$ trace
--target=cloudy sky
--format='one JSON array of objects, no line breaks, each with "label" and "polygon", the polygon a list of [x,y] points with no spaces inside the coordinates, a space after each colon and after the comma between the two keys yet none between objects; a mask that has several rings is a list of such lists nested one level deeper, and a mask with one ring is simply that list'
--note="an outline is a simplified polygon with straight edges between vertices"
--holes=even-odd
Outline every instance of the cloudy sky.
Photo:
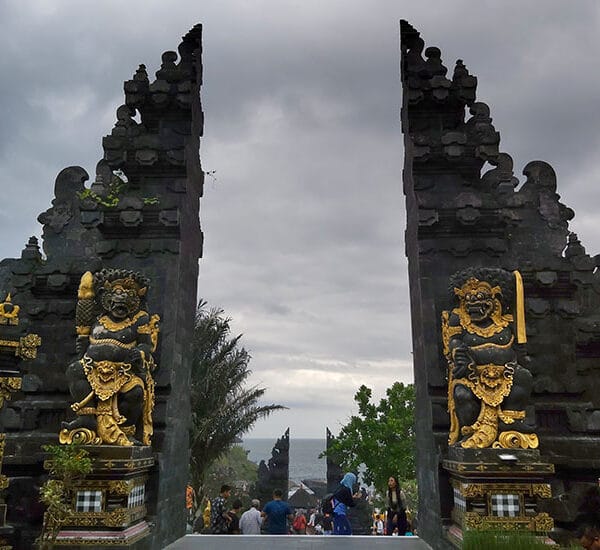
[{"label": "cloudy sky", "polygon": [[399,79],[399,18],[409,19],[430,45],[440,46],[447,67],[460,58],[479,79],[478,99],[489,103],[495,124],[502,136],[502,150],[514,156],[516,176],[530,159],[547,160],[556,168],[562,200],[577,211],[572,226],[592,254],[600,252],[596,213],[600,205],[600,138],[599,3],[595,0],[410,1],[364,0],[126,1],[0,0],[0,167],[1,257],[17,257],[28,237],[41,232],[35,217],[49,207],[55,175],[65,166],[82,165],[91,175],[101,155],[101,139],[114,125],[116,107],[123,102],[122,85],[142,62],[154,73],[164,50],[175,50],[182,35],[198,21],[204,24],[204,85],[202,93],[206,122],[201,154],[205,171],[215,171],[215,179],[207,178],[201,216],[206,241],[198,295],[226,311],[253,357],[251,383],[268,387],[267,400],[290,408],[257,425],[250,436],[275,438],[289,426],[293,437],[323,437],[326,425],[336,432],[353,411],[353,394],[363,382],[379,397],[393,381],[412,381],[411,344],[407,280],[403,238],[405,218],[401,179],[403,152],[398,115],[402,97]]}]

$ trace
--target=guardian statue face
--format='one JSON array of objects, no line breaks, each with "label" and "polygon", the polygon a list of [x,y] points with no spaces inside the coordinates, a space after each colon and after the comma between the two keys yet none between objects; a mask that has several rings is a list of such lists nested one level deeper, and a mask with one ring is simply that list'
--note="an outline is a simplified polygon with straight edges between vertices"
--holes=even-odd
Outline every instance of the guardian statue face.
[{"label": "guardian statue face", "polygon": [[140,289],[136,282],[132,279],[119,279],[114,281],[105,283],[101,299],[101,303],[104,310],[116,319],[124,319],[133,315],[140,309],[141,301],[140,297],[145,289]]},{"label": "guardian statue face", "polygon": [[480,281],[474,278],[470,278],[460,289],[455,289],[455,293],[458,297],[462,307],[474,322],[481,322],[491,318],[495,310],[501,306],[499,300],[495,297],[502,293],[499,287],[492,288],[490,284],[484,281]]}]

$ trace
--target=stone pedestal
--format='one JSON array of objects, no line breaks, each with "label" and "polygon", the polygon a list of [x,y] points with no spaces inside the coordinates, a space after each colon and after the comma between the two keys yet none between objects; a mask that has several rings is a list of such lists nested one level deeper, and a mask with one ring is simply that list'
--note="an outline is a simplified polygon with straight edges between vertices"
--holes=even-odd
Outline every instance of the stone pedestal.
[{"label": "stone pedestal", "polygon": [[93,462],[92,471],[85,479],[77,483],[73,492],[73,503],[74,509],[67,525],[62,528],[57,537],[57,548],[78,546],[100,548],[130,547],[148,535],[151,530],[146,520],[145,490],[148,472],[154,463],[152,447],[84,446]]},{"label": "stone pedestal", "polygon": [[520,530],[543,534],[553,529],[553,519],[546,513],[537,511],[539,500],[551,497],[550,479],[554,473],[554,465],[543,461],[538,450],[510,449],[472,449],[450,448],[447,457],[443,462],[444,469],[448,471],[453,490],[454,502],[452,513],[452,524],[447,530],[447,535],[451,542],[457,546],[461,547],[464,531],[473,530],[515,531]]}]

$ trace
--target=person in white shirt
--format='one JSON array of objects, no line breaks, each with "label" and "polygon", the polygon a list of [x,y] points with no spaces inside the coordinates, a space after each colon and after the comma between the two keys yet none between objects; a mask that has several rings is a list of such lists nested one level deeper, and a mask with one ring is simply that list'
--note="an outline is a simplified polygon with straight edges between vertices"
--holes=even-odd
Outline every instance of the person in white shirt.
[{"label": "person in white shirt", "polygon": [[314,535],[315,533],[316,521],[316,511],[312,508],[310,512],[310,517],[308,523],[307,522],[306,533],[309,535]]},{"label": "person in white shirt", "polygon": [[261,514],[259,510],[260,502],[257,498],[251,501],[251,508],[243,513],[239,521],[240,530],[243,535],[261,534],[260,532],[262,521]]}]

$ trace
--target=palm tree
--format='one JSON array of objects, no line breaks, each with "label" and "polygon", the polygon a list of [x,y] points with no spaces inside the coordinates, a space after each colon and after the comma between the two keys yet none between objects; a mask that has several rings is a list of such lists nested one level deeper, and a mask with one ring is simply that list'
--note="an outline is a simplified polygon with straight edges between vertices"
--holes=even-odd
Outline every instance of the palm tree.
[{"label": "palm tree", "polygon": [[206,471],[211,464],[222,455],[259,420],[270,415],[273,411],[287,408],[280,405],[260,405],[259,401],[267,389],[255,386],[245,387],[246,380],[252,371],[248,367],[251,357],[247,350],[240,346],[241,335],[231,337],[230,318],[225,316],[224,311],[218,308],[207,308],[207,303],[201,299],[197,310],[192,348],[191,394],[192,428],[190,436],[191,458],[190,471],[192,484],[197,490],[199,498],[203,495],[203,485]]}]

